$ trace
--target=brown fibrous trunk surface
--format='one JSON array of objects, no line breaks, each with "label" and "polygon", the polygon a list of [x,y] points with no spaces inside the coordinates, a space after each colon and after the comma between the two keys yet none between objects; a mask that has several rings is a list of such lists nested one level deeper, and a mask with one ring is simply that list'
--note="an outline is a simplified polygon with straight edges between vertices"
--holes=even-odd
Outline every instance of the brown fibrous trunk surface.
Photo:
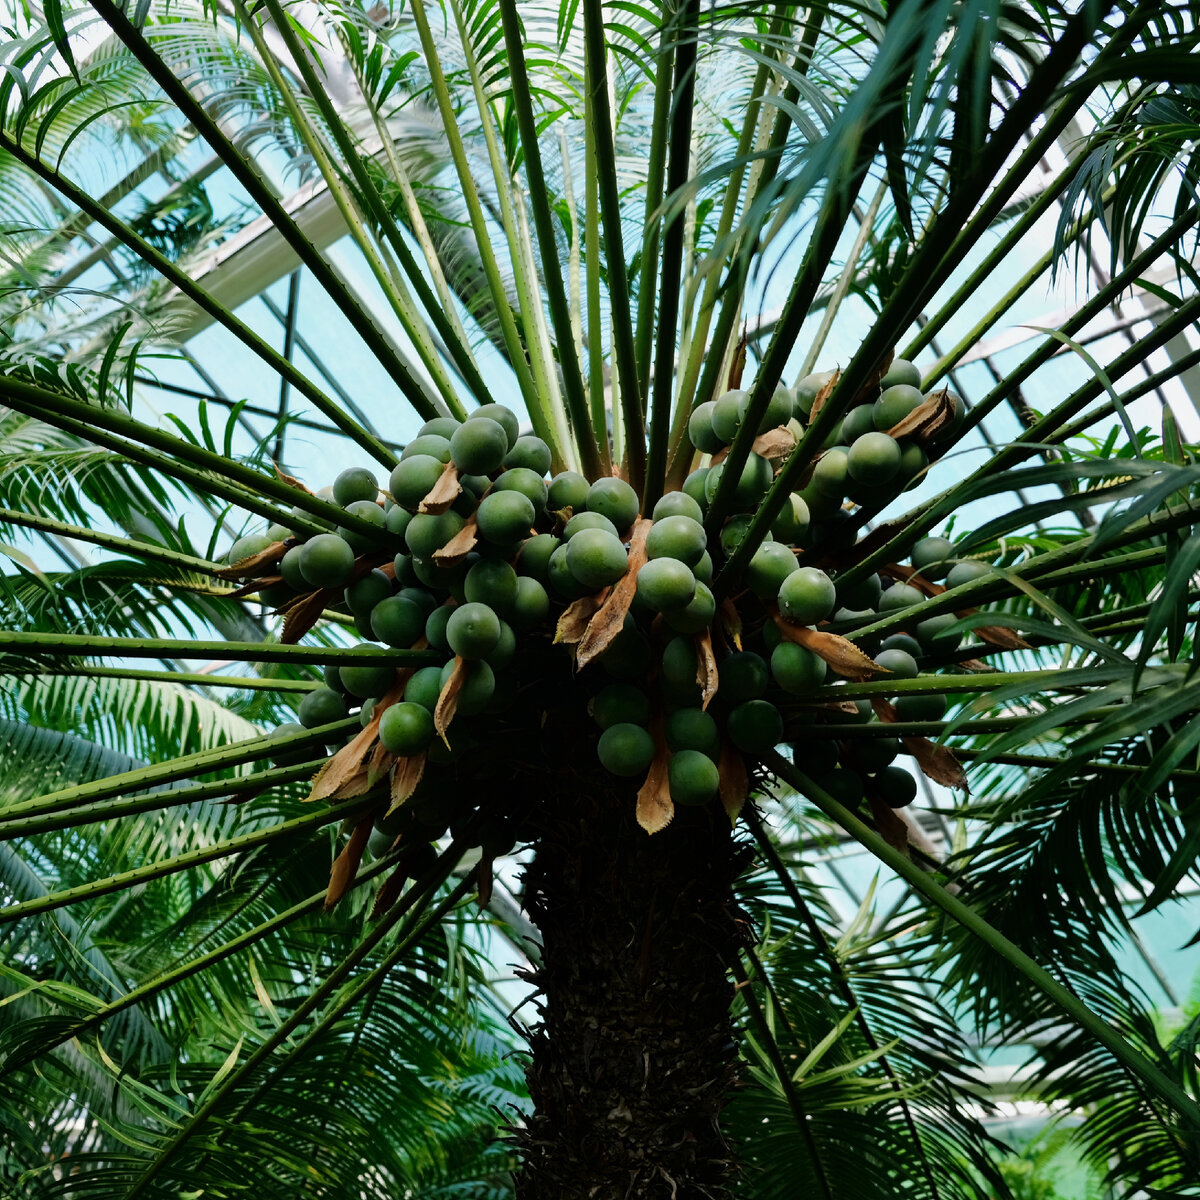
[{"label": "brown fibrous trunk surface", "polygon": [[669,828],[651,837],[635,823],[636,781],[615,779],[601,768],[595,757],[596,730],[585,716],[561,711],[548,713],[541,743],[547,752],[534,811],[535,857],[526,874],[525,906],[542,935],[541,963],[530,975],[542,1021],[532,1032],[528,1077],[533,1113],[515,1135],[524,1162],[516,1183],[518,1200],[703,1200],[726,1197],[733,1161],[719,1126],[720,1110],[735,1076],[729,969],[740,929],[731,890],[738,857],[729,822],[719,805],[679,811]]}]

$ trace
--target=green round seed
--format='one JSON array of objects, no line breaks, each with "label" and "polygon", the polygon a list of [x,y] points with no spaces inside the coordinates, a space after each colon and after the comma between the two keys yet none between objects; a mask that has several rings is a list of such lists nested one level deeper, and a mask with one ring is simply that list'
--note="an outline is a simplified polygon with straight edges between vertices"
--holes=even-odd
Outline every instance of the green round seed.
[{"label": "green round seed", "polygon": [[719,793],[719,775],[717,765],[706,755],[694,749],[683,749],[673,755],[668,763],[668,780],[671,797],[674,802],[687,807],[699,806],[709,803]]},{"label": "green round seed", "polygon": [[378,494],[378,484],[375,476],[370,470],[360,467],[353,467],[341,472],[334,481],[333,492],[335,502],[343,507],[348,507],[350,503],[359,500],[374,502]]},{"label": "green round seed", "polygon": [[601,733],[597,748],[599,759],[607,771],[620,777],[631,777],[639,775],[648,768],[654,756],[655,748],[653,739],[647,730],[635,724],[624,722],[612,725]]},{"label": "green round seed", "polygon": [[406,757],[419,753],[429,746],[435,735],[433,715],[422,705],[402,701],[391,705],[381,714],[379,726],[379,738],[385,749],[395,754]]},{"label": "green round seed", "polygon": [[547,504],[551,511],[561,511],[569,508],[575,512],[579,512],[586,506],[589,487],[588,480],[582,475],[573,471],[563,471],[552,479],[547,490]]},{"label": "green round seed", "polygon": [[707,712],[698,707],[680,707],[670,713],[665,720],[664,730],[668,747],[675,752],[690,750],[700,752],[715,762],[719,759],[721,742],[720,731],[714,718]]},{"label": "green round seed", "polygon": [[318,534],[302,545],[299,562],[300,574],[311,588],[343,588],[351,581],[354,572],[355,560],[354,550],[346,540],[335,534]]},{"label": "green round seed", "polygon": [[694,599],[698,585],[692,570],[679,560],[671,558],[661,558],[646,562],[638,571],[636,587],[638,597],[651,609],[656,612],[678,611],[684,608]]},{"label": "green round seed", "polygon": [[801,625],[812,625],[829,617],[834,610],[836,603],[836,590],[828,575],[818,568],[804,567],[796,570],[785,578],[779,589],[778,602],[782,614],[791,622]]},{"label": "green round seed", "polygon": [[646,540],[646,553],[650,560],[665,557],[674,558],[693,568],[705,552],[707,544],[705,530],[700,521],[689,516],[677,515],[654,520]]},{"label": "green round seed", "polygon": [[339,692],[327,687],[322,687],[308,693],[301,702],[298,708],[298,721],[306,728],[312,728],[345,719],[348,713],[344,697]]},{"label": "green round seed", "polygon": [[398,596],[391,596],[376,604],[370,614],[370,627],[372,636],[390,646],[401,648],[409,648],[423,635],[427,617],[425,612],[411,601]]},{"label": "green round seed", "polygon": [[603,730],[619,723],[629,723],[645,727],[649,724],[650,716],[649,700],[644,691],[634,685],[625,683],[611,683],[601,689],[593,699],[591,707],[592,717]]},{"label": "green round seed", "polygon": [[587,509],[592,512],[599,513],[609,518],[620,534],[626,532],[638,516],[639,502],[637,494],[627,481],[613,477],[607,477],[594,481],[587,492]]},{"label": "green round seed", "polygon": [[566,544],[566,556],[568,568],[580,584],[594,590],[613,584],[625,574],[628,568],[628,556],[624,546],[617,536],[603,529],[583,529],[576,533]]},{"label": "green round seed", "polygon": [[451,460],[462,473],[471,475],[480,474],[487,475],[500,469],[509,447],[508,437],[503,427],[494,420],[474,417],[457,428],[450,441]]},{"label": "green round seed", "polygon": [[478,659],[484,657],[497,647],[500,637],[500,621],[495,611],[483,603],[469,602],[454,609],[446,624],[446,638],[450,648],[455,654],[466,659]]},{"label": "green round seed", "polygon": [[779,710],[768,701],[757,699],[741,703],[730,712],[727,721],[727,731],[736,748],[748,753],[759,754],[772,749],[783,740],[783,723]]},{"label": "green round seed", "polygon": [[693,497],[682,491],[672,491],[664,494],[656,503],[652,512],[653,521],[658,522],[672,516],[686,516],[699,523],[703,522],[703,511]]}]

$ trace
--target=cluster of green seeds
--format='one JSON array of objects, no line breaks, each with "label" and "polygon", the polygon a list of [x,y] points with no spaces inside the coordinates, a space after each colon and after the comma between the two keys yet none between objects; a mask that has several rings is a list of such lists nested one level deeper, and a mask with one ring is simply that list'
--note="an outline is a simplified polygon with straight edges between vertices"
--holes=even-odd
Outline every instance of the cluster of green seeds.
[{"label": "cluster of green seeds", "polygon": [[[431,649],[443,662],[403,672],[375,660],[325,669],[325,685],[305,696],[297,715],[300,728],[315,728],[358,711],[364,727],[377,715],[379,743],[400,759],[426,754],[429,767],[409,808],[418,812],[437,795],[439,764],[452,763],[471,740],[470,721],[505,711],[517,699],[517,672],[511,669],[523,638],[564,639],[562,623],[589,596],[594,619],[605,620],[605,602],[634,569],[617,621],[579,676],[596,724],[598,761],[615,776],[637,778],[665,759],[671,800],[686,807],[708,804],[721,794],[727,769],[785,743],[788,722],[830,675],[826,659],[802,634],[806,631],[848,631],[924,598],[914,583],[872,575],[854,582],[798,559],[851,503],[886,503],[928,465],[930,441],[886,433],[925,400],[915,366],[897,360],[871,400],[851,410],[749,563],[741,584],[721,611],[711,587],[716,569],[731,555],[776,475],[771,459],[751,452],[720,529],[705,527],[724,465],[714,461],[738,433],[750,396],[735,390],[694,410],[688,433],[703,462],[642,521],[636,491],[619,477],[590,480],[571,470],[549,475],[553,455],[544,440],[520,433],[516,416],[502,405],[483,405],[464,422],[442,417],[426,422],[383,483],[365,467],[346,470],[321,495],[377,529],[375,538],[344,526],[311,536],[279,526],[239,539],[228,556],[236,564],[274,548],[277,566],[255,567],[262,598],[286,612],[320,592],[327,608],[348,613],[368,647]],[[910,802],[917,788],[910,773],[892,764],[901,742],[884,737],[855,739],[852,755],[831,739],[796,741],[795,760],[827,789],[849,802],[874,794],[897,806]],[[953,614],[920,622],[863,649],[896,678],[916,677],[926,656],[957,646]],[[813,375],[795,389],[777,388],[758,432],[789,428],[797,438],[828,375]],[[913,549],[911,572],[920,581],[960,582],[987,568],[953,561],[953,546],[943,538],[926,538]],[[894,707],[899,720],[940,718],[945,707],[941,696],[901,696]],[[454,728],[437,730],[437,708],[452,678],[457,679]],[[875,719],[863,702],[860,719]]]}]

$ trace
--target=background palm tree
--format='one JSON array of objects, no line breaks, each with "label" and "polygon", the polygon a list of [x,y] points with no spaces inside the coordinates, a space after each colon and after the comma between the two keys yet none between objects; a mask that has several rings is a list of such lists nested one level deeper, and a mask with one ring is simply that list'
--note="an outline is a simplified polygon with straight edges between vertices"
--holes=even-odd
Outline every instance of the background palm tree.
[{"label": "background palm tree", "polygon": [[[1195,876],[1197,835],[1192,452],[1157,397],[1195,367],[1197,173],[1196,12],[1188,3],[1013,4],[994,1],[640,7],[496,4],[139,6],[93,3],[14,9],[0,91],[0,195],[7,227],[2,416],[5,547],[0,882],[5,891],[3,1181],[14,1195],[233,1195],[247,1186],[319,1196],[506,1195],[514,1151],[493,1134],[514,1121],[524,1196],[618,1195],[997,1195],[1004,1191],[975,1099],[968,1026],[990,1044],[1031,1045],[1030,1088],[1084,1116],[1078,1142],[1120,1193],[1196,1194],[1196,1021],[1163,1036],[1122,959],[1129,896],[1155,910]],[[706,513],[716,535],[777,383],[842,368],[713,583],[726,596],[856,399],[876,383],[894,348],[920,363],[924,390],[963,379],[985,333],[991,382],[905,505],[872,502],[816,528],[805,552],[848,584],[903,560],[924,533],[945,529],[989,574],[906,612],[847,621],[848,641],[866,647],[913,621],[987,606],[916,680],[840,681],[786,712],[796,763],[764,751],[736,842],[719,810],[649,836],[634,821],[634,789],[591,769],[593,731],[570,718],[579,687],[546,667],[562,719],[496,721],[494,749],[516,781],[493,798],[514,810],[545,793],[525,895],[545,949],[531,950],[502,865],[486,920],[460,902],[490,884],[458,835],[433,855],[346,859],[338,823],[360,824],[363,799],[304,803],[331,730],[262,739],[357,639],[352,617],[328,610],[296,649],[279,644],[279,620],[218,575],[228,541],[265,520],[323,528],[355,522],[271,467],[312,471],[295,433],[329,429],[385,470],[422,421],[496,399],[520,407],[561,468],[627,476],[647,511],[694,467],[688,415],[744,377],[751,400]],[[389,389],[385,405],[256,332],[214,265],[260,238],[304,278]],[[936,846],[882,804],[857,812],[810,776],[815,747],[839,743],[846,757],[896,732],[936,784],[961,782],[957,765],[920,738],[946,736],[970,769],[971,793],[933,793],[959,833]],[[155,390],[178,379],[176,341],[206,322],[279,390],[279,408]],[[845,922],[821,886],[821,850],[849,836],[908,884],[899,900]],[[1054,273],[1092,258],[1103,281],[1015,358],[994,340]],[[545,1004],[524,1087],[505,1017],[519,997],[485,962],[527,953]],[[933,693],[952,697],[946,720],[859,724],[812,705]],[[1127,343],[1086,342],[1090,322],[1137,289],[1143,303]],[[340,907],[324,914],[326,864],[335,853],[355,872]],[[569,894],[594,863],[604,864],[610,891]],[[1021,252],[1057,215],[1052,248],[1035,262]],[[717,1126],[738,1052],[741,1083]],[[264,767],[281,745],[303,761]]]}]

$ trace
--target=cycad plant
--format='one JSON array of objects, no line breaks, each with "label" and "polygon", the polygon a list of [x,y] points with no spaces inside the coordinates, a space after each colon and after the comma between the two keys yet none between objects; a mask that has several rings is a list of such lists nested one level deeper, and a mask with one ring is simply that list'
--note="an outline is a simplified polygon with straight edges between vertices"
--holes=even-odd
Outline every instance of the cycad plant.
[{"label": "cycad plant", "polygon": [[[1120,959],[1131,907],[1158,908],[1196,874],[1200,697],[1193,674],[1197,467],[1164,399],[1196,366],[1196,7],[1130,0],[632,4],[478,2],[53,4],[12,11],[0,90],[0,190],[8,227],[2,352],[6,754],[2,796],[4,1181],[15,1196],[504,1195],[532,1198],[1003,1195],[963,1032],[1031,1048],[1030,1088],[1082,1120],[1075,1136],[1120,1194],[1195,1195],[1200,1165],[1195,1023],[1165,1043]],[[267,238],[340,324],[344,375],[325,378],[231,309],[212,262],[252,236]],[[281,396],[150,407],[197,314]],[[849,841],[904,882],[900,901],[841,920],[815,865]],[[525,961],[536,1004],[520,1087],[481,946]],[[289,427],[347,438],[361,461],[324,478],[298,478],[283,449]],[[1076,301],[1013,356],[1004,340],[1058,279]],[[906,811],[920,788],[958,833],[936,845]],[[1089,335],[1118,304],[1139,304],[1124,340]],[[368,358],[388,381],[386,397],[353,394]],[[507,891],[516,847],[533,938]]]}]

